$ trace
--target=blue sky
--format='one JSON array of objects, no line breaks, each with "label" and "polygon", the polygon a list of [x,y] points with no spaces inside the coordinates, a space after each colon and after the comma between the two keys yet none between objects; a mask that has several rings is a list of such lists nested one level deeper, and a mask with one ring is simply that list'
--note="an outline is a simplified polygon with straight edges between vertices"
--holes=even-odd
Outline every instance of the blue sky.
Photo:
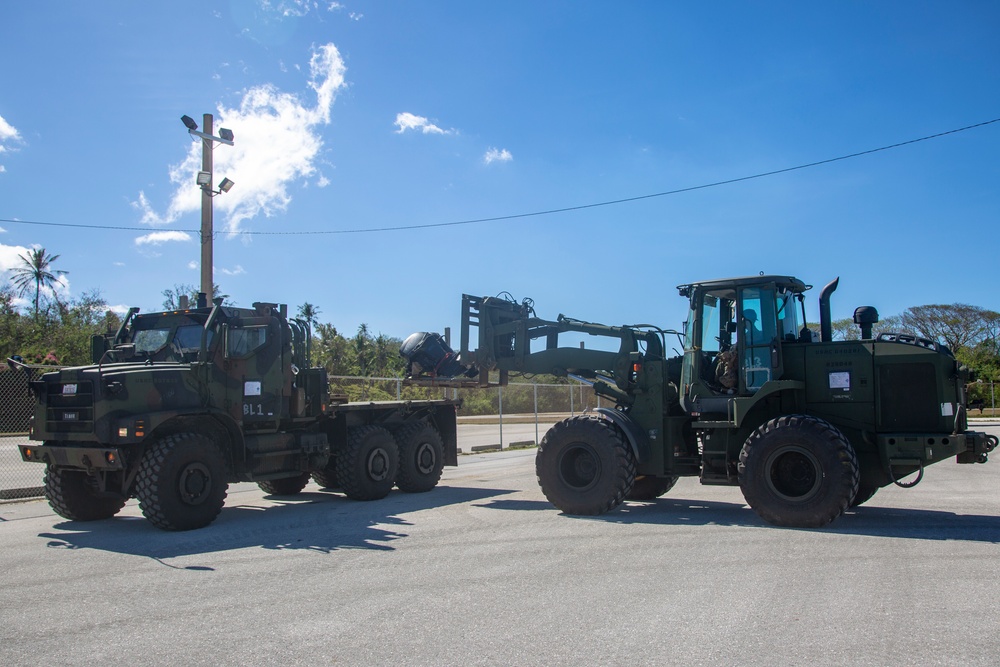
[{"label": "blue sky", "polygon": [[[865,151],[1000,118],[1000,4],[993,2],[334,2],[328,1],[2,3],[0,16],[0,271],[16,264],[18,254],[38,245],[61,257],[54,266],[69,272],[62,294],[72,297],[96,288],[114,306],[159,310],[164,288],[198,283],[200,195],[194,183],[201,150],[179,121],[183,113],[233,130],[236,145],[215,148],[215,175],[236,181],[233,190],[215,198],[215,277],[239,306],[259,300],[319,306],[320,318],[351,334],[363,321],[374,331],[402,337],[413,331],[457,328],[461,293],[532,297],[540,316],[566,315],[611,324],[643,322],[679,328],[685,308],[674,287],[688,281],[767,272],[795,275],[816,286],[807,303],[813,320],[820,286],[840,275],[833,317],[849,317],[858,305],[875,305],[884,316],[921,304],[962,302],[1000,310],[996,288],[1000,211],[1000,123],[830,164],[679,194],[541,216],[393,231],[362,231],[458,222],[586,205],[725,181]],[[126,228],[116,230],[34,225],[23,221]]]}]

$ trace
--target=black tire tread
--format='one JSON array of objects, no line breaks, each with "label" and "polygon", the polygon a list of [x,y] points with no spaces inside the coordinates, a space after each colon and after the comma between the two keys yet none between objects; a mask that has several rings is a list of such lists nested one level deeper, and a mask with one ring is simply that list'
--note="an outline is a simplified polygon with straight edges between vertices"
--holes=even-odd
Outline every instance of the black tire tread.
[{"label": "black tire tread", "polygon": [[[543,493],[550,502],[567,515],[601,515],[617,507],[623,502],[633,486],[636,473],[635,459],[631,448],[615,425],[597,415],[578,415],[555,424],[544,436],[536,454],[536,476]],[[596,433],[597,447],[607,447],[611,456],[611,480],[605,489],[588,497],[574,496],[572,491],[567,492],[554,477],[558,477],[558,473],[548,468],[557,466],[556,461],[550,461],[548,453],[567,440],[572,442],[580,438],[573,433],[581,430]]]},{"label": "black tire tread", "polygon": [[[200,528],[210,524],[220,513],[227,495],[224,460],[221,452],[207,437],[191,433],[179,433],[166,436],[152,443],[144,454],[136,480],[136,492],[141,510],[145,518],[155,526],[164,530],[176,531]],[[189,440],[198,441],[198,447],[204,448],[205,456],[217,458],[216,462],[221,473],[218,487],[221,487],[221,496],[206,501],[207,505],[204,511],[180,517],[170,506],[172,501],[163,495],[163,484],[168,490],[172,485],[172,481],[161,479],[173,453]]]},{"label": "black tire tread", "polygon": [[301,492],[309,481],[310,477],[309,473],[302,473],[295,476],[276,479],[258,481],[258,485],[261,490],[270,495],[284,496],[295,495]]},{"label": "black tire tread", "polygon": [[337,455],[336,473],[337,487],[349,498],[366,501],[381,499],[388,495],[395,483],[396,471],[393,471],[385,481],[377,482],[368,478],[365,472],[365,463],[360,459],[369,437],[385,437],[387,445],[391,444],[390,452],[395,455],[393,464],[398,471],[398,449],[391,433],[381,426],[373,425],[366,425],[349,428],[347,447]]},{"label": "black tire tread", "polygon": [[[740,486],[748,503],[754,511],[766,521],[774,525],[807,528],[821,527],[830,523],[842,515],[856,495],[860,479],[858,460],[854,449],[841,432],[827,421],[810,415],[794,414],[777,417],[770,420],[759,427],[749,436],[740,453],[738,468]],[[762,438],[774,437],[775,433],[797,431],[819,438],[831,448],[842,473],[830,491],[828,503],[815,507],[793,508],[776,506],[757,488],[759,480],[751,479],[748,470],[748,462]]]},{"label": "black tire tread", "polygon": [[43,479],[44,493],[52,509],[61,517],[75,521],[92,521],[110,518],[119,512],[124,506],[126,501],[125,497],[100,497],[93,494],[87,487],[86,473],[84,471],[53,466],[47,466]]},{"label": "black tire tread", "polygon": [[[420,493],[432,490],[437,484],[441,477],[443,469],[444,445],[440,434],[434,426],[426,422],[418,422],[402,427],[394,434],[399,451],[399,466],[395,485],[402,491],[408,493]],[[436,462],[434,470],[427,474],[421,473],[415,462],[416,449],[421,443],[429,440],[435,451]]]},{"label": "black tire tread", "polygon": [[644,476],[637,476],[631,489],[626,496],[626,500],[643,501],[653,500],[662,496],[674,487],[679,478],[678,476],[660,477],[646,475]]}]

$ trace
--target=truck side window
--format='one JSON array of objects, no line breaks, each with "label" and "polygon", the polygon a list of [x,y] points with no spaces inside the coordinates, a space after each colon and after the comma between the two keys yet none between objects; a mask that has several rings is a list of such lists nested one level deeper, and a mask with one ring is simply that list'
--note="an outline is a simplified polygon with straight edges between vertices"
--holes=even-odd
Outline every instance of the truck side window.
[{"label": "truck side window", "polygon": [[267,340],[267,326],[256,326],[243,328],[227,330],[226,345],[227,356],[232,357],[243,357],[248,355],[258,348],[264,345]]}]

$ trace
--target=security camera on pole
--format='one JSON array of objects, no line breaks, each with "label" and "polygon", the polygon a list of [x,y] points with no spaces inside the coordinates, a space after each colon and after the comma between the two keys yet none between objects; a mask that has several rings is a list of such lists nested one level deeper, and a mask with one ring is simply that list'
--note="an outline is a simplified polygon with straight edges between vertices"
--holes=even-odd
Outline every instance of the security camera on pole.
[{"label": "security camera on pole", "polygon": [[213,151],[215,142],[233,146],[233,131],[220,127],[219,136],[212,135],[213,127],[213,115],[203,114],[203,131],[199,131],[197,123],[189,116],[183,115],[181,119],[191,135],[202,139],[202,170],[198,173],[196,181],[202,190],[201,225],[201,289],[210,303],[213,298],[214,285],[213,276],[213,214],[212,197],[230,190],[235,183],[225,177],[220,184],[219,190],[212,190],[213,170]]}]

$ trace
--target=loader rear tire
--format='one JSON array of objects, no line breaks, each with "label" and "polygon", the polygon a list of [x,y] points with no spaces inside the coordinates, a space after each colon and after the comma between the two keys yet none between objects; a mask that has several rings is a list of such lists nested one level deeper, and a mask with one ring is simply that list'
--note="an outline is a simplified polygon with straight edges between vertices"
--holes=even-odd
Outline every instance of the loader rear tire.
[{"label": "loader rear tire", "polygon": [[608,421],[593,415],[581,415],[560,422],[553,426],[544,437],[536,455],[536,474],[543,493],[552,504],[567,514],[576,515],[600,515],[620,505],[632,489],[635,478],[635,460],[631,448],[615,425]]},{"label": "loader rear tire", "polygon": [[347,448],[337,456],[336,473],[338,486],[350,498],[357,500],[374,500],[386,497],[396,483],[399,455],[397,445],[391,433],[382,427],[373,425],[353,427],[349,430]]},{"label": "loader rear tire", "polygon": [[755,430],[743,445],[738,468],[740,485],[747,502],[756,513],[769,523],[781,526],[814,528],[826,525],[840,516],[856,496],[859,483],[859,466],[854,449],[838,429],[826,421],[806,415],[789,415],[770,420]]},{"label": "loader rear tire", "polygon": [[313,472],[311,476],[312,478],[322,489],[333,490],[339,489],[335,470],[328,467],[321,471]]},{"label": "loader rear tire", "polygon": [[431,424],[421,422],[402,427],[396,432],[395,436],[399,451],[399,468],[395,485],[402,491],[409,493],[428,492],[436,486],[442,474],[444,460],[444,446],[440,434]]},{"label": "loader rear tire", "polygon": [[286,496],[300,493],[308,482],[310,478],[309,473],[304,473],[291,477],[259,481],[258,485],[261,490],[270,495]]},{"label": "loader rear tire", "polygon": [[677,483],[678,476],[663,477],[659,477],[648,475],[636,476],[632,489],[626,496],[626,500],[644,501],[653,500],[667,493]]},{"label": "loader rear tire", "polygon": [[43,479],[45,497],[54,511],[64,518],[75,521],[92,521],[110,518],[119,512],[125,504],[125,497],[105,496],[97,496],[86,471],[48,466]]}]

